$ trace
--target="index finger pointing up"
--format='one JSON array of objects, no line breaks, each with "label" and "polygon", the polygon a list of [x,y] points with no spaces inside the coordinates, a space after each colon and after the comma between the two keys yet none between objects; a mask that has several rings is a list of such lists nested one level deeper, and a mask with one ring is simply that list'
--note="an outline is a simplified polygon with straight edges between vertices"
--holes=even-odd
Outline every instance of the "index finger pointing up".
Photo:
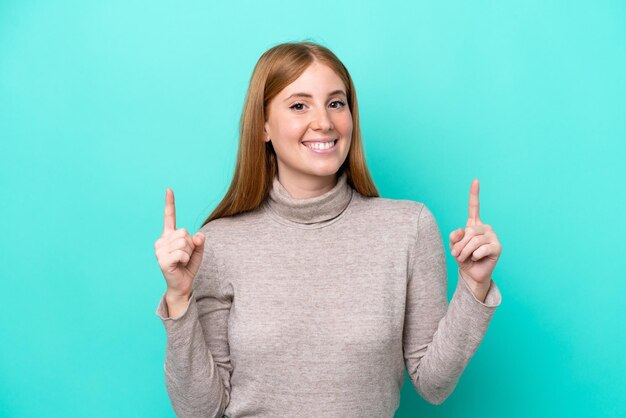
[{"label": "index finger pointing up", "polygon": [[478,225],[482,223],[479,216],[479,179],[474,179],[471,184],[470,190],[469,203],[469,211],[468,226]]},{"label": "index finger pointing up", "polygon": [[166,188],[166,196],[164,216],[164,226],[163,231],[172,231],[176,229],[176,218],[174,197],[173,190]]}]

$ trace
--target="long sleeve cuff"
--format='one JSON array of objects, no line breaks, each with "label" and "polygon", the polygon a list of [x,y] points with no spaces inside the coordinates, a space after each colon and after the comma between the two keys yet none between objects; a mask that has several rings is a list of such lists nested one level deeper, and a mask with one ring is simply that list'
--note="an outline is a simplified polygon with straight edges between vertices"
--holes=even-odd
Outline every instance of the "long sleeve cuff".
[{"label": "long sleeve cuff", "polygon": [[193,292],[191,293],[186,309],[182,313],[175,317],[170,317],[164,292],[161,298],[155,313],[161,320],[166,329],[168,335],[173,334],[175,330],[188,329],[191,325],[191,323],[197,320],[197,308],[195,298]]},{"label": "long sleeve cuff", "polygon": [[475,302],[481,305],[486,308],[491,308],[496,309],[501,303],[502,298],[500,292],[495,282],[492,278],[491,282],[490,287],[485,297],[484,302],[479,300],[473,293],[470,288],[467,282],[459,272],[458,277],[457,287],[456,292],[469,293],[471,297]]}]

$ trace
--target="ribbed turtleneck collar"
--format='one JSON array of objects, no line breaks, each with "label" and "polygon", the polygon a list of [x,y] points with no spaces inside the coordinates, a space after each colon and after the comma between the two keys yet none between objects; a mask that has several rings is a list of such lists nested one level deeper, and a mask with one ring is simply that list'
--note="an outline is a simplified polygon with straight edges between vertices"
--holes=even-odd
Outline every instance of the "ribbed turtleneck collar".
[{"label": "ribbed turtleneck collar", "polygon": [[266,206],[275,214],[287,221],[302,224],[319,224],[337,217],[346,209],[352,198],[353,190],[347,181],[347,174],[343,171],[338,178],[336,184],[332,189],[321,195],[312,198],[298,199],[293,198],[279,181],[277,176],[274,177],[273,184],[266,202]]}]

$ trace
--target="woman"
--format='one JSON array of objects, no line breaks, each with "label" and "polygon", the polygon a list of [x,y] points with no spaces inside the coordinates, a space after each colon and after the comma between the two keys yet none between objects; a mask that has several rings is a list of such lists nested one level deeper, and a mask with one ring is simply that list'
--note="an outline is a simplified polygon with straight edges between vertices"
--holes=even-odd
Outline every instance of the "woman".
[{"label": "woman", "polygon": [[490,277],[502,250],[496,234],[479,219],[478,180],[471,183],[468,223],[450,234],[450,247],[459,265],[458,285],[448,307],[446,266],[442,238],[433,214],[422,202],[379,198],[366,166],[361,139],[356,94],[349,72],[329,49],[311,42],[280,44],[263,53],[255,67],[242,113],[238,157],[233,179],[226,196],[193,237],[183,228],[176,229],[173,191],[167,188],[163,235],[155,242],[155,252],[168,286],[157,310],[167,332],[165,368],[166,387],[175,412],[182,417],[298,416],[317,417],[391,417],[397,409],[406,366],[416,391],[430,403],[439,404],[448,397],[483,337],[502,295]]}]

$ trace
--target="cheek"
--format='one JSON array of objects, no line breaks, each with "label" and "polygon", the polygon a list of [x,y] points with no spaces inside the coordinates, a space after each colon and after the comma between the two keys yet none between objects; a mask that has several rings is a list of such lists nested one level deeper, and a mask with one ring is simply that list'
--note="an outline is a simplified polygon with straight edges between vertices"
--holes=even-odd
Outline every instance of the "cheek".
[{"label": "cheek", "polygon": [[347,138],[351,138],[353,126],[351,114],[349,112],[345,112],[345,114],[342,114],[341,117],[336,120],[334,124],[336,128],[342,136],[346,136]]},{"label": "cheek", "polygon": [[303,136],[306,131],[307,127],[304,123],[296,119],[291,120],[287,119],[276,125],[276,132],[279,140],[291,142],[292,141],[298,141]]}]

